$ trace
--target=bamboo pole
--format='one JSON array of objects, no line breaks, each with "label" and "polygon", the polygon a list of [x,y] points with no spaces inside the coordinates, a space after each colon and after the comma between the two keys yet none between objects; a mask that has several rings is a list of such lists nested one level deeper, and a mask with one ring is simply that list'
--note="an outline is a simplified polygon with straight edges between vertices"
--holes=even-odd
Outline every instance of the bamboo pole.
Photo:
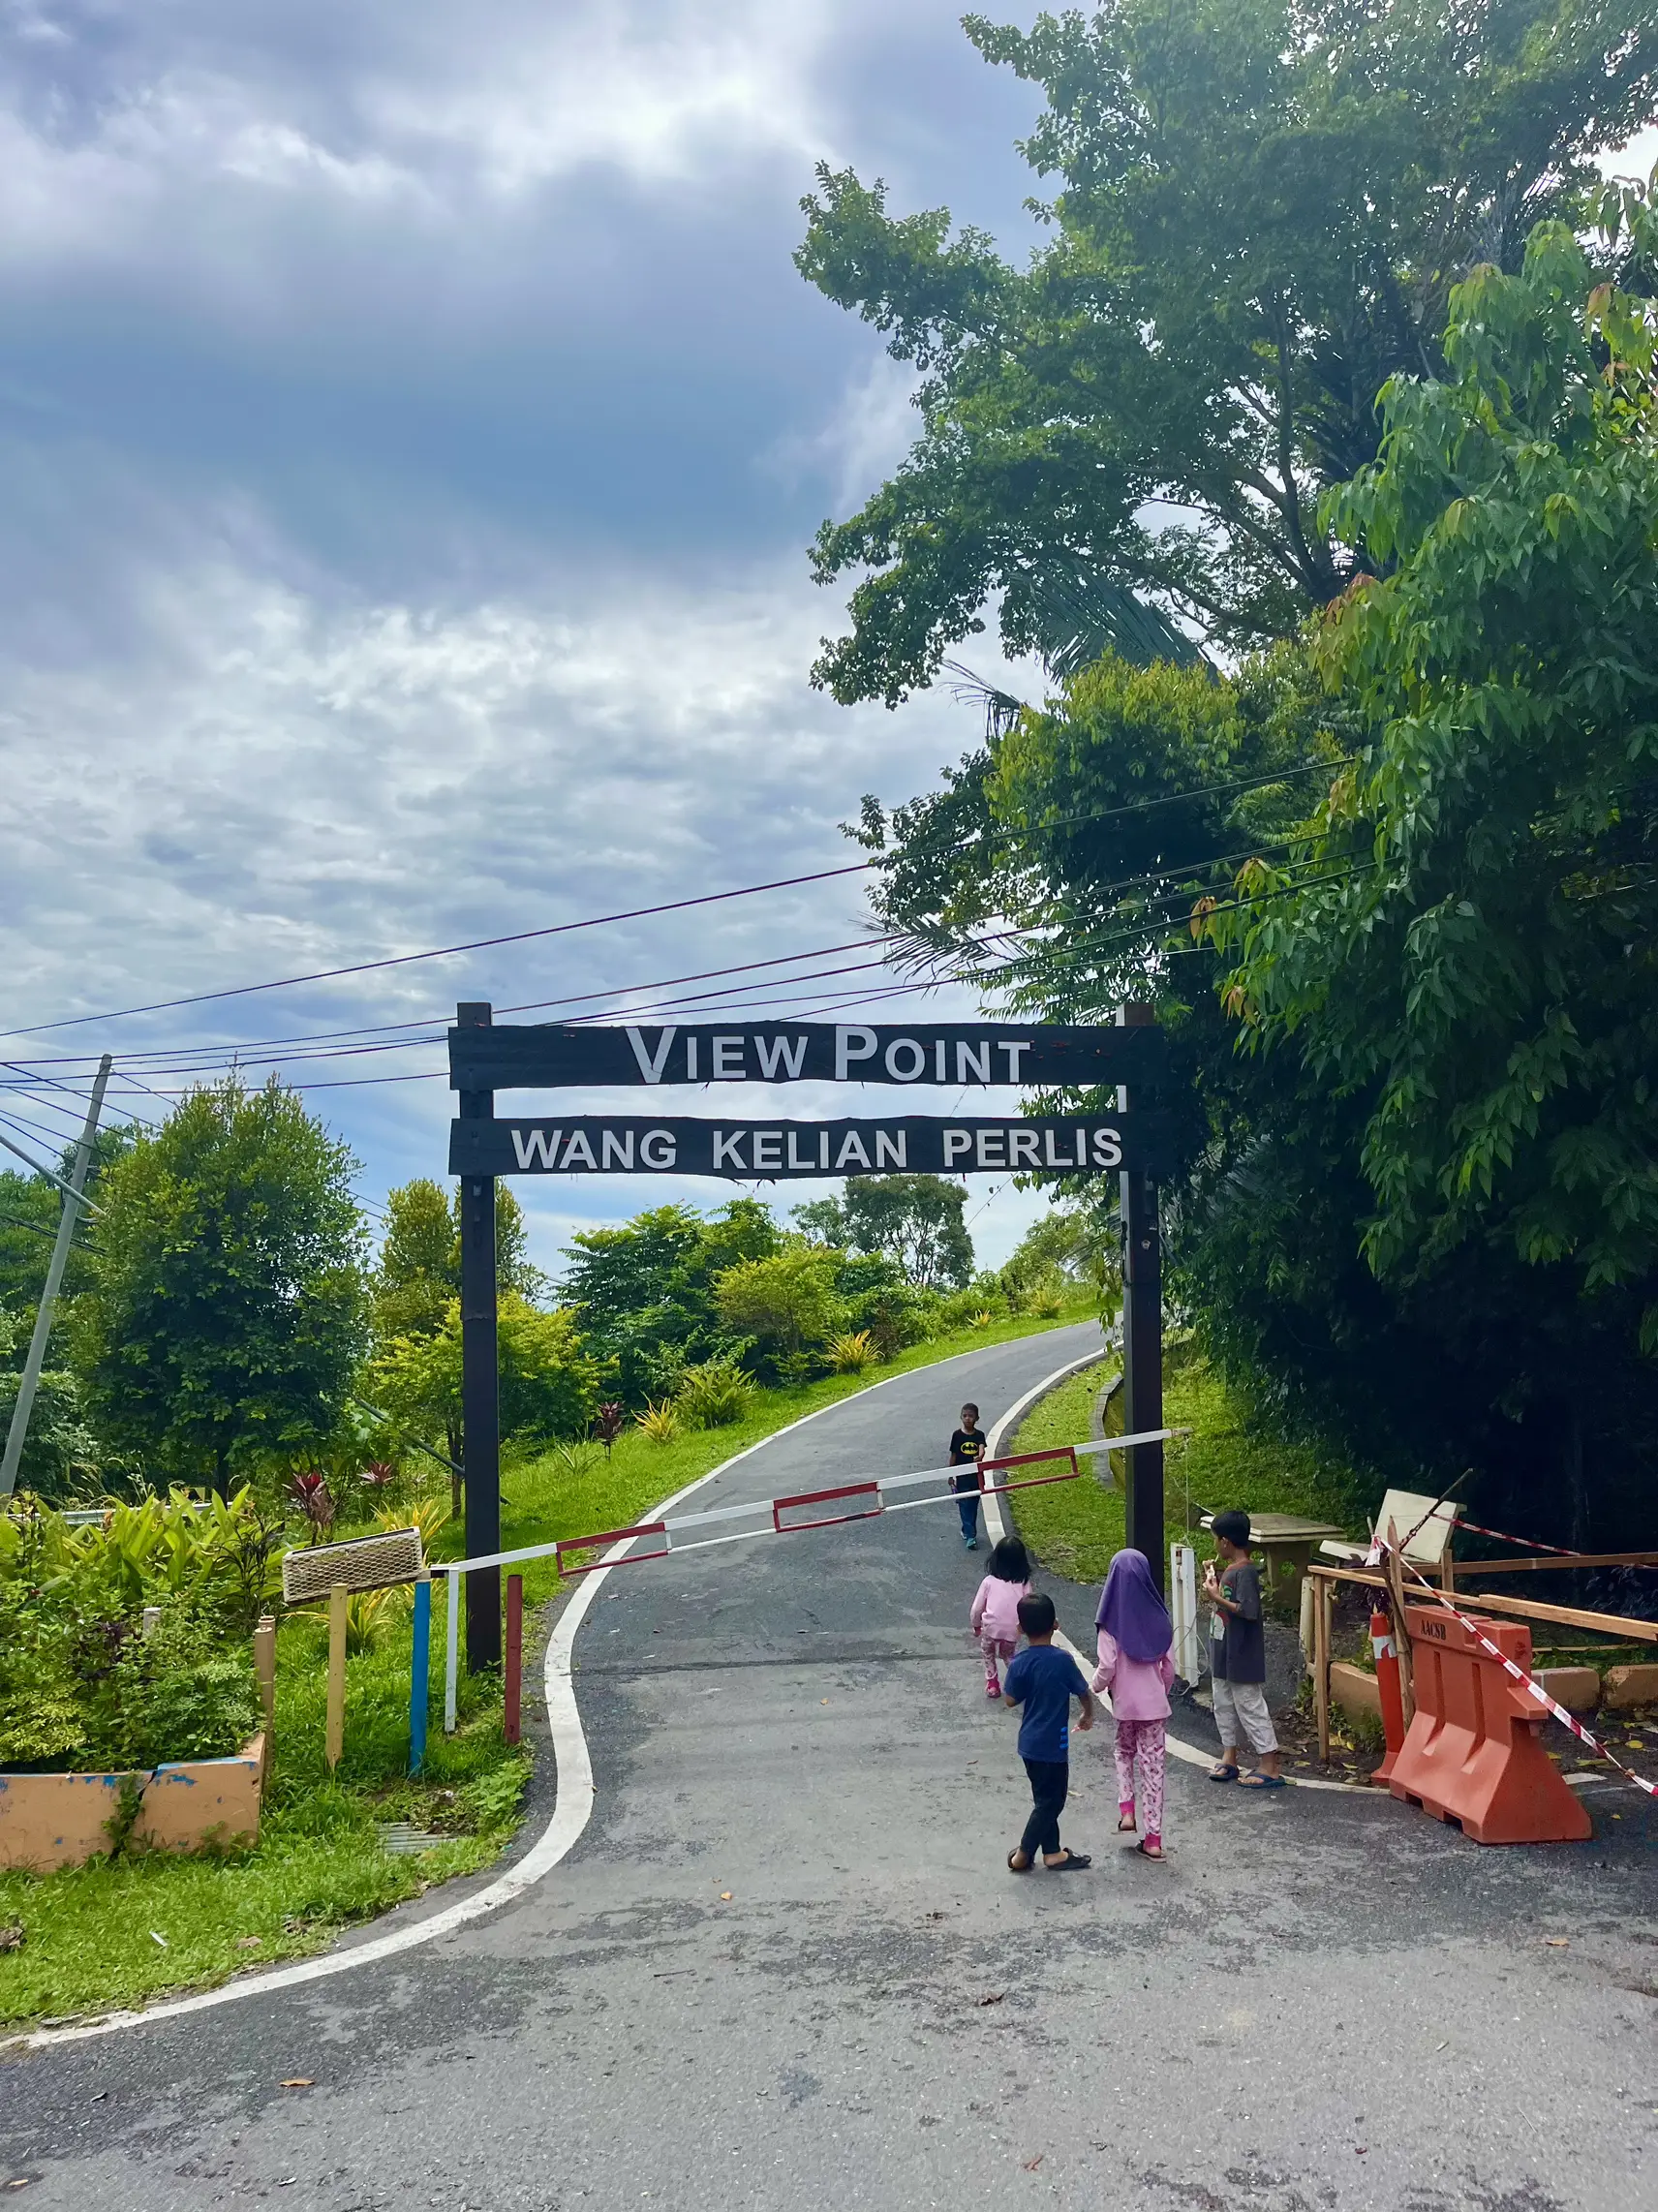
[{"label": "bamboo pole", "polygon": [[253,1638],[253,1661],[264,1720],[267,1747],[274,1735],[275,1653],[276,1626],[274,1616],[266,1614],[260,1619]]},{"label": "bamboo pole", "polygon": [[[1495,1613],[1510,1617],[1540,1620],[1597,1631],[1617,1642],[1637,1642],[1658,1645],[1658,1623],[1634,1618],[1482,1593],[1467,1593],[1458,1588],[1455,1602],[1458,1609]],[[1387,1578],[1379,1572],[1329,1566],[1310,1567],[1308,1572],[1327,1582],[1351,1582],[1374,1588],[1389,1588]],[[1428,1589],[1406,1594],[1417,1604],[1433,1604],[1435,1593]]]},{"label": "bamboo pole", "polygon": [[1554,1556],[1490,1560],[1464,1560],[1457,1562],[1457,1573],[1466,1577],[1503,1576],[1518,1573],[1557,1572],[1618,1565],[1628,1565],[1658,1568],[1658,1552],[1648,1551],[1592,1554],[1570,1554]]},{"label": "bamboo pole", "polygon": [[330,1773],[337,1767],[343,1752],[346,1678],[346,1656],[349,1592],[346,1583],[336,1582],[330,1589],[325,1759]]},{"label": "bamboo pole", "polygon": [[1314,1696],[1320,1761],[1328,1762],[1330,1751],[1331,1640],[1334,1586],[1326,1581],[1313,1584]]}]

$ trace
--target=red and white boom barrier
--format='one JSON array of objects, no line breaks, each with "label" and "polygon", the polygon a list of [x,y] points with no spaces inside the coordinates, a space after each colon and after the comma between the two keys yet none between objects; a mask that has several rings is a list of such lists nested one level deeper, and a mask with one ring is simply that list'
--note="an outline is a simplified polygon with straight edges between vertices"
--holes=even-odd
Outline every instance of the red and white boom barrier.
[{"label": "red and white boom barrier", "polygon": [[[452,1562],[434,1562],[431,1571],[449,1577],[445,1660],[445,1731],[453,1733],[456,1723],[461,1577],[470,1570],[553,1556],[561,1579],[572,1579],[599,1568],[643,1563],[685,1552],[774,1536],[784,1536],[956,1501],[959,1494],[946,1487],[918,1497],[888,1503],[897,1492],[960,1477],[963,1467],[946,1467],[863,1480],[817,1490],[760,1499]],[[1079,1459],[1171,1438],[1177,1431],[1162,1429],[978,1462],[981,1477],[1059,1461],[1059,1470],[981,1483],[981,1494],[999,1495],[1011,1490],[1078,1479]],[[719,1534],[687,1536],[691,1532],[740,1521],[754,1523]],[[847,1510],[792,1518],[807,1509],[843,1504]],[[630,1551],[627,1548],[646,1537],[660,1539],[652,1549]],[[567,1564],[602,1547],[605,1556]]]}]

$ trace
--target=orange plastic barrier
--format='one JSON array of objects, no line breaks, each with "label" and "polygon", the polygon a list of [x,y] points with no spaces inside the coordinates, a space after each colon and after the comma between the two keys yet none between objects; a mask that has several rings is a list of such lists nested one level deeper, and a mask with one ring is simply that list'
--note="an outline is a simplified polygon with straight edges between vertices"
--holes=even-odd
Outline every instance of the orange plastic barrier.
[{"label": "orange plastic barrier", "polygon": [[[1407,1607],[1412,1654],[1415,1714],[1390,1776],[1391,1793],[1461,1828],[1480,1843],[1533,1843],[1586,1840],[1592,1832],[1588,1815],[1543,1749],[1541,1735],[1547,1719],[1534,1701],[1446,1610]],[[1522,1623],[1482,1624],[1490,1642],[1529,1674],[1531,1670],[1530,1632]]]}]

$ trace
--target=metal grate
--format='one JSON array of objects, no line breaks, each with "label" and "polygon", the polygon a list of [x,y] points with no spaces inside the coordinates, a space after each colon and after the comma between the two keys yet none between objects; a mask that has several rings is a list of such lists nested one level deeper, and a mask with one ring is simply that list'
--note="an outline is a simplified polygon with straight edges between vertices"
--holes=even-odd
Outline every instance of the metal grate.
[{"label": "metal grate", "polygon": [[382,1847],[391,1856],[416,1856],[450,1839],[442,1835],[418,1829],[407,1821],[379,1824],[379,1833]]},{"label": "metal grate", "polygon": [[333,1586],[339,1583],[355,1592],[416,1580],[424,1565],[419,1529],[409,1527],[336,1544],[285,1552],[282,1564],[284,1600],[291,1606],[325,1597]]}]

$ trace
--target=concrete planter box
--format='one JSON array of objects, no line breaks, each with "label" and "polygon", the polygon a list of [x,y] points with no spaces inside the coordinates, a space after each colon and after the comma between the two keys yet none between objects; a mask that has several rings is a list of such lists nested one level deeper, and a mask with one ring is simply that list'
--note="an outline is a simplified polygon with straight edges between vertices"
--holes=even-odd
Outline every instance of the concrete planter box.
[{"label": "concrete planter box", "polygon": [[1375,1676],[1347,1662],[1334,1661],[1330,1670],[1330,1691],[1332,1702],[1350,1716],[1368,1715],[1380,1721],[1381,1713],[1379,1685]]},{"label": "concrete planter box", "polygon": [[258,1842],[266,1738],[261,1733],[232,1757],[162,1766],[152,1775],[92,1772],[0,1773],[0,1866],[42,1873],[78,1864],[111,1848],[107,1825],[118,1813],[122,1784],[131,1779],[143,1786],[142,1803],[127,1848],[189,1854],[210,1843],[250,1847]]}]

